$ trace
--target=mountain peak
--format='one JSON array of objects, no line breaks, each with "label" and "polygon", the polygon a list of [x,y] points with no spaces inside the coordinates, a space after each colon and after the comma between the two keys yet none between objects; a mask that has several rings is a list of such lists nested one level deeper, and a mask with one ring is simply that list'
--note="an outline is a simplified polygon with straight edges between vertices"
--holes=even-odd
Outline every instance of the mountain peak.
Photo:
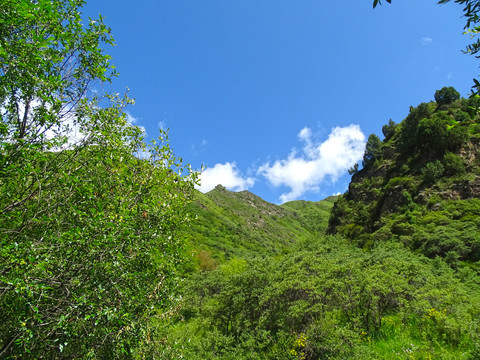
[{"label": "mountain peak", "polygon": [[212,190],[221,191],[228,191],[227,188],[220,184],[219,184]]}]

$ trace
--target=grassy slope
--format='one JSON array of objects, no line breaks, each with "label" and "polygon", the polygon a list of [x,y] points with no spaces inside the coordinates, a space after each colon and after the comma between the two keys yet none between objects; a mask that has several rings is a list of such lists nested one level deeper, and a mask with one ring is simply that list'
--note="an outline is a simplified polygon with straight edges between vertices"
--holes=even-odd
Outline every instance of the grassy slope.
[{"label": "grassy slope", "polygon": [[333,205],[332,199],[318,202],[293,201],[280,206],[272,204],[247,191],[237,192],[231,192],[219,186],[206,194],[196,192],[196,200],[189,209],[196,219],[190,223],[188,229],[184,229],[184,234],[189,240],[193,248],[210,252],[215,259],[221,261],[236,257],[243,257],[253,255],[272,255],[287,252],[291,246],[301,240],[313,239],[326,229],[330,210]]}]

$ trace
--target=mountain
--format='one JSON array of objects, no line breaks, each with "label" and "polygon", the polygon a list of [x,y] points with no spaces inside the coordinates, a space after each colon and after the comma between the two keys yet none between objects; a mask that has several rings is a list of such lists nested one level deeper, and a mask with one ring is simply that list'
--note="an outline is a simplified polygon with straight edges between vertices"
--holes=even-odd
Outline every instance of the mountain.
[{"label": "mountain", "polygon": [[220,184],[215,189],[205,194],[195,192],[195,200],[188,208],[194,219],[187,228],[183,230],[183,234],[189,241],[192,247],[198,250],[201,257],[211,266],[212,262],[208,258],[213,257],[215,262],[221,262],[234,257],[243,257],[253,255],[272,255],[288,252],[292,245],[301,240],[311,240],[324,233],[327,227],[329,215],[335,196],[319,202],[303,201],[292,201],[279,206],[266,201],[248,191],[234,192],[229,191]]},{"label": "mountain", "polygon": [[380,242],[389,241],[399,242],[431,258],[438,256],[445,258],[453,267],[459,261],[480,261],[480,153],[480,132],[479,97],[467,99],[459,98],[450,100],[425,103],[410,108],[408,116],[399,124],[389,123],[382,128],[386,139],[380,141],[371,135],[364,158],[364,168],[353,175],[347,193],[337,200],[329,222],[329,232],[342,234],[361,247],[370,248]]}]

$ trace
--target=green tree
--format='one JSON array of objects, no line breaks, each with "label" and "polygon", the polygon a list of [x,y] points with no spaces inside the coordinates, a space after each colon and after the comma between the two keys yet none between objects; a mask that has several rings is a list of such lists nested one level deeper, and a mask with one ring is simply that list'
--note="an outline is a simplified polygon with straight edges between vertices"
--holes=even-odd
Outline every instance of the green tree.
[{"label": "green tree", "polygon": [[0,333],[0,359],[75,358],[130,358],[139,344],[149,339],[151,319],[167,311],[174,302],[174,292],[183,258],[181,240],[176,237],[175,229],[186,220],[185,204],[189,201],[196,175],[173,155],[165,133],[161,133],[160,142],[146,146],[142,131],[128,122],[124,107],[133,101],[114,95],[94,95],[90,90],[93,84],[110,80],[115,72],[102,48],[114,41],[101,19],[90,21],[86,27],[82,24],[80,10],[83,0],[4,0],[0,12]]},{"label": "green tree", "polygon": [[408,115],[399,128],[400,129],[399,140],[400,149],[407,154],[416,144],[417,134],[419,123],[422,119],[429,118],[432,114],[434,110],[434,106],[432,106],[432,103],[422,103],[415,107],[410,107],[410,111]]},{"label": "green tree", "polygon": [[349,175],[353,175],[357,173],[358,173],[358,167],[359,167],[358,163],[355,163],[352,167],[348,169],[348,171]]},{"label": "green tree", "polygon": [[444,171],[444,167],[441,162],[437,160],[437,161],[427,163],[423,169],[422,170],[422,174],[424,182],[428,185],[432,184],[436,181],[443,175]]},{"label": "green tree", "polygon": [[367,141],[365,150],[363,158],[363,165],[364,167],[371,163],[381,155],[381,146],[382,142],[378,136],[374,134],[370,134]]},{"label": "green tree", "polygon": [[382,127],[382,132],[385,138],[386,139],[390,139],[388,138],[392,137],[395,132],[397,125],[391,118],[389,121],[389,122]]},{"label": "green tree", "polygon": [[434,95],[435,101],[436,101],[438,105],[442,106],[443,105],[448,105],[452,103],[454,101],[460,99],[460,95],[458,91],[457,91],[452,87],[444,87],[441,89],[436,91]]}]

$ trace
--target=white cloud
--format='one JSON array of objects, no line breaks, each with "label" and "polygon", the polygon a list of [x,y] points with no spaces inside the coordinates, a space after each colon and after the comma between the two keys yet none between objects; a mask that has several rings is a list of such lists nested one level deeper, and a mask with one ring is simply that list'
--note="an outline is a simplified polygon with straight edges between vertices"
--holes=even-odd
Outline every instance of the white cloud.
[{"label": "white cloud", "polygon": [[200,174],[200,186],[195,187],[199,190],[204,193],[213,189],[216,185],[220,184],[232,191],[240,191],[245,190],[253,186],[255,182],[255,179],[250,177],[243,177],[237,168],[235,163],[228,162],[224,164],[217,164],[212,168],[207,168]]},{"label": "white cloud", "polygon": [[168,121],[167,114],[168,113],[164,112],[162,120],[159,121],[157,125],[159,129],[159,130],[163,131],[168,132],[169,128],[168,125]]},{"label": "white cloud", "polygon": [[158,122],[158,128],[163,131],[167,131],[168,129],[167,123],[166,120],[162,120]]},{"label": "white cloud", "polygon": [[298,198],[308,191],[318,191],[321,184],[328,177],[333,182],[363,157],[365,142],[365,136],[358,125],[352,125],[345,127],[334,127],[325,142],[313,142],[310,128],[303,128],[297,136],[304,144],[301,155],[297,155],[298,151],[293,150],[286,160],[278,160],[272,165],[266,163],[259,167],[258,173],[264,176],[274,187],[285,186],[289,187],[291,191],[280,196],[281,202],[291,201]]},{"label": "white cloud", "polygon": [[138,118],[137,118],[132,115],[127,111],[125,113],[127,117],[127,122],[128,120],[129,124],[136,126],[141,129],[142,132],[146,134],[146,130],[144,126],[142,126],[138,125]]},{"label": "white cloud", "polygon": [[421,44],[423,45],[427,45],[431,43],[432,43],[433,39],[427,36],[423,37],[421,39]]}]

